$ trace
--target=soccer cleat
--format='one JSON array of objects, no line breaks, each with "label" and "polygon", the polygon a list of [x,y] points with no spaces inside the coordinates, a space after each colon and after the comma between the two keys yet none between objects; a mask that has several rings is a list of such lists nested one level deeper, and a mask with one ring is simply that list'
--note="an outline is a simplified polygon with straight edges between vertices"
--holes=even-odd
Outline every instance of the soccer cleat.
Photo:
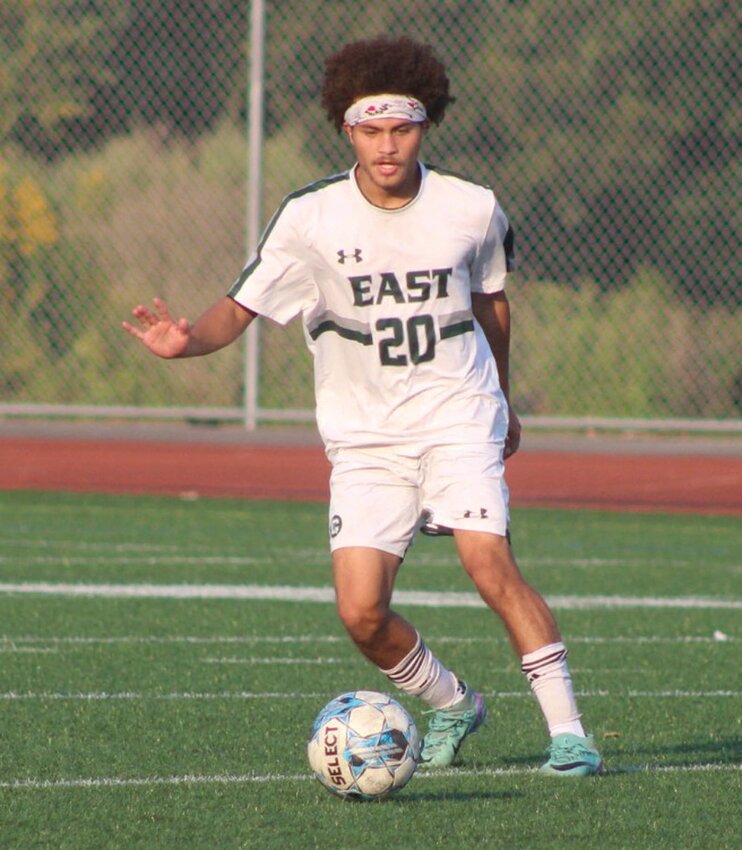
[{"label": "soccer cleat", "polygon": [[553,739],[549,749],[549,759],[538,771],[542,773],[557,776],[584,776],[599,775],[604,772],[604,764],[597,750],[592,736],[582,737],[572,734],[558,735]]},{"label": "soccer cleat", "polygon": [[428,732],[423,741],[419,763],[420,767],[446,767],[452,764],[465,738],[476,731],[486,721],[487,711],[482,694],[466,688],[466,694],[461,702],[451,708],[434,711],[429,726]]}]

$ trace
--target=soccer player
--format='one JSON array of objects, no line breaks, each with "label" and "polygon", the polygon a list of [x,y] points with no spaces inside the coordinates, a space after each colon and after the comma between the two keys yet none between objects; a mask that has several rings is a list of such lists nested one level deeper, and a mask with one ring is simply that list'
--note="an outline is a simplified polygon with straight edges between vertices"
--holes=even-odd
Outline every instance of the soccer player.
[{"label": "soccer player", "polygon": [[451,98],[445,69],[430,47],[406,38],[381,37],[349,44],[327,59],[321,100],[332,123],[347,137],[357,161],[349,171],[318,181],[289,195],[273,216],[256,251],[228,293],[193,323],[172,319],[165,304],[156,298],[154,312],[139,305],[132,311],[140,326],[123,326],[160,358],[192,357],[211,353],[233,342],[258,314],[284,324],[301,314],[314,365],[318,425],[332,466],[329,532],[338,616],[360,651],[403,692],[421,697],[434,712],[420,753],[422,766],[442,767],[452,764],[464,739],[483,725],[487,712],[483,696],[463,682],[431,652],[414,626],[390,607],[395,577],[417,530],[453,535],[460,560],[484,601],[504,623],[552,736],[549,758],[540,770],[560,777],[599,774],[604,767],[593,740],[582,728],[559,628],[544,600],[522,577],[509,543],[504,459],[518,450],[521,424],[508,403],[509,304],[503,286],[513,260],[513,234],[492,190],[420,162],[419,152],[429,125],[439,123]]}]

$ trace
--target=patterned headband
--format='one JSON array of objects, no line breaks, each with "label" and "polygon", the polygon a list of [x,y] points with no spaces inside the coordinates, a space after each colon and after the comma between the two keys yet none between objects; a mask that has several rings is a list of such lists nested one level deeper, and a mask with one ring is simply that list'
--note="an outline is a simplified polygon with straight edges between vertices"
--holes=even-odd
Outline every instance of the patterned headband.
[{"label": "patterned headband", "polygon": [[365,97],[353,103],[346,111],[344,115],[345,124],[352,127],[365,122],[382,118],[390,118],[401,119],[416,123],[421,123],[427,121],[427,114],[424,105],[414,97],[391,94],[378,94]]}]

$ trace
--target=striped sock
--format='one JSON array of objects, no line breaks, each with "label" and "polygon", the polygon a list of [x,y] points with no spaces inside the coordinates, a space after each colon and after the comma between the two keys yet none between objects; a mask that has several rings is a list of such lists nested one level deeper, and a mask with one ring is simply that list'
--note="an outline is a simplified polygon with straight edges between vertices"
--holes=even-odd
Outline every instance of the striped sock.
[{"label": "striped sock", "polygon": [[464,687],[453,673],[445,668],[431,652],[418,634],[417,642],[411,652],[406,656],[392,669],[382,671],[395,686],[405,693],[419,697],[435,709],[449,708],[461,700],[465,694]]},{"label": "striped sock", "polygon": [[543,647],[522,657],[521,668],[527,679],[534,695],[538,701],[552,737],[562,734],[569,733],[584,737],[585,733],[580,720],[581,716],[577,708],[571,677],[567,663],[567,649],[563,643],[557,642]]}]

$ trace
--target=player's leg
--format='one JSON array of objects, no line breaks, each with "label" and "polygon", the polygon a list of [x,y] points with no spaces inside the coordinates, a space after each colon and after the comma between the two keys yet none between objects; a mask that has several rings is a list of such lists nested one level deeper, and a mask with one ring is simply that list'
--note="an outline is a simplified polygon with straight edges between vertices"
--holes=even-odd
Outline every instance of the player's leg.
[{"label": "player's leg", "polygon": [[525,581],[517,565],[509,543],[505,536],[484,532],[458,529],[454,533],[459,557],[485,603],[500,617],[521,660],[522,669],[540,706],[552,739],[549,761],[542,767],[542,771],[558,775],[584,776],[602,772],[603,765],[592,738],[585,734],[575,699],[571,676],[567,662],[567,651],[552,613],[540,594]]},{"label": "player's leg", "polygon": [[422,763],[431,766],[446,766],[451,764],[465,737],[481,725],[486,715],[482,697],[469,689],[432,653],[413,626],[390,608],[393,585],[401,560],[398,556],[368,547],[337,548],[333,553],[333,573],[339,616],[349,634],[359,649],[402,692],[422,698],[434,711],[431,727],[423,742]]},{"label": "player's leg", "polygon": [[[545,601],[522,577],[508,541],[508,490],[505,484],[501,442],[493,442],[436,449],[428,456],[424,506],[429,521],[439,526],[453,528],[460,559],[483,599],[502,620],[521,660],[522,668],[539,703],[554,742],[587,741],[576,704],[564,646],[555,620]],[[563,775],[579,775],[582,771],[597,772],[601,760],[592,747],[595,763],[586,767],[569,756]],[[552,751],[551,765],[557,757]]]},{"label": "player's leg", "polygon": [[417,505],[417,465],[409,459],[397,458],[382,452],[341,450],[329,454],[332,464],[330,514],[330,543],[338,612],[349,634],[364,655],[381,668],[392,667],[411,650],[417,638],[414,628],[389,610],[392,592],[398,570],[412,537],[419,512]]},{"label": "player's leg", "polygon": [[448,706],[460,699],[459,681],[426,646],[414,626],[390,608],[394,580],[401,560],[398,556],[368,547],[339,548],[333,552],[333,574],[338,614],[349,635],[363,655],[378,667],[396,687],[409,694],[421,697],[432,709]]},{"label": "player's leg", "polygon": [[383,670],[395,667],[413,648],[417,640],[417,633],[413,626],[389,608],[395,579],[401,560],[399,556],[369,547],[346,547],[334,550],[332,554],[333,574],[338,614],[348,634],[365,657]]},{"label": "player's leg", "polygon": [[418,488],[420,465],[416,458],[394,456],[384,452],[343,451],[331,454],[333,469],[331,480],[330,537],[338,611],[343,624],[361,652],[379,668],[397,688],[408,694],[418,696],[434,710],[444,710],[470,699],[470,694],[454,673],[447,669],[429,649],[415,628],[390,608],[393,585],[400,565],[420,520],[419,492]]},{"label": "player's leg", "polygon": [[485,603],[502,619],[515,649],[521,656],[535,651],[544,646],[561,641],[557,624],[549,608],[541,596],[524,580],[513,555],[507,537],[493,533],[454,528],[454,536],[459,557]]}]

